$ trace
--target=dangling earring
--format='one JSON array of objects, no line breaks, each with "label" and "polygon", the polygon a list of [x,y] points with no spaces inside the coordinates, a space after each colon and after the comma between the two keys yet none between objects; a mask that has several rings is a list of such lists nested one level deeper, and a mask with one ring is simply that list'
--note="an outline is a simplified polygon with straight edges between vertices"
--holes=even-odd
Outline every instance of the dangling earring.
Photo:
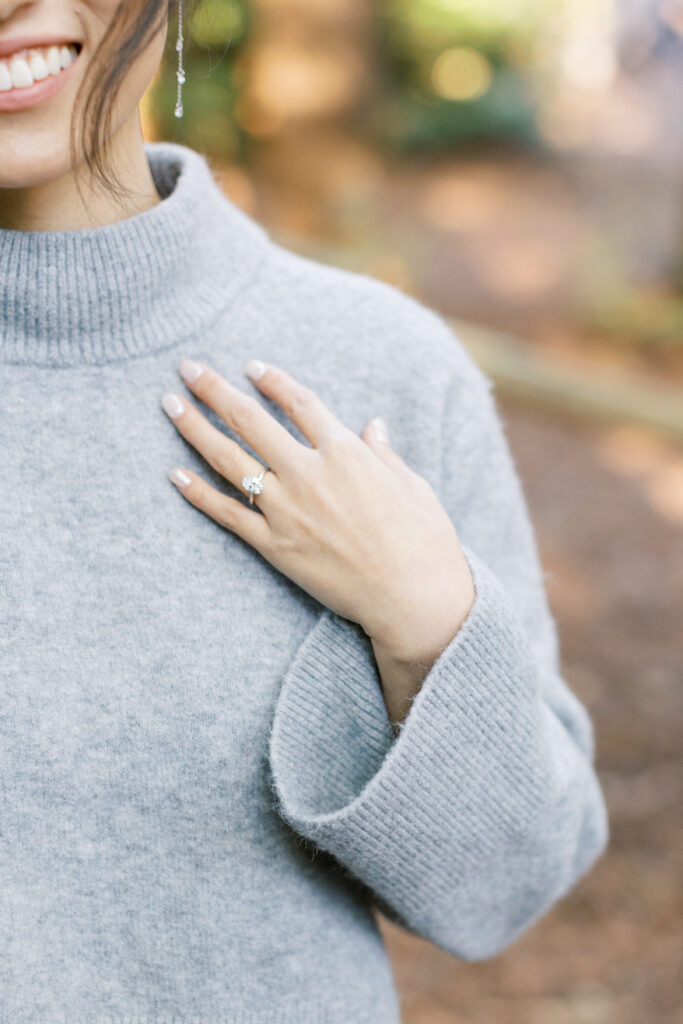
[{"label": "dangling earring", "polygon": [[178,56],[178,67],[176,75],[177,81],[177,97],[175,111],[176,118],[183,118],[182,86],[185,82],[186,78],[183,65],[183,46],[184,42],[183,33],[183,0],[178,0],[178,35],[176,45],[176,49]]}]

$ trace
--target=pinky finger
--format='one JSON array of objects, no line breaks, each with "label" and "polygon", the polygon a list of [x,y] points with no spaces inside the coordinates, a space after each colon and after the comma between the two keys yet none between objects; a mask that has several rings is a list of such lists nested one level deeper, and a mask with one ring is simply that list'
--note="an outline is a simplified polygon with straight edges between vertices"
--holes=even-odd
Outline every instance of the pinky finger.
[{"label": "pinky finger", "polygon": [[270,535],[270,528],[264,515],[257,511],[252,511],[243,503],[222,493],[210,485],[198,475],[185,469],[173,468],[169,473],[169,478],[190,502],[221,525],[235,533],[263,554]]}]

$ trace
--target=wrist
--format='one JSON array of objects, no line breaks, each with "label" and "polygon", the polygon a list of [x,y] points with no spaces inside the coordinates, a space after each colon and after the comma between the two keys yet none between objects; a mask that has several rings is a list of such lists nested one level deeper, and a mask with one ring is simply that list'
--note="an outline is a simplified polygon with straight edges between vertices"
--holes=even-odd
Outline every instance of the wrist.
[{"label": "wrist", "polygon": [[372,633],[366,630],[372,642],[375,654],[381,656],[385,664],[391,664],[398,670],[418,665],[429,668],[456,636],[470,612],[476,597],[474,582],[468,566],[465,579],[460,579],[454,593],[448,595],[438,594],[439,600],[427,607],[412,609],[402,618],[396,615],[388,626]]}]

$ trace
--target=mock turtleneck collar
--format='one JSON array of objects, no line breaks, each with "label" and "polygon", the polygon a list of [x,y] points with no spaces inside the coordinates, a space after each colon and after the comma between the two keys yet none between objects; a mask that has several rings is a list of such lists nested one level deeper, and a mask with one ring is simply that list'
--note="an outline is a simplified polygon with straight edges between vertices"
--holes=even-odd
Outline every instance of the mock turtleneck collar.
[{"label": "mock turtleneck collar", "polygon": [[0,229],[0,362],[50,366],[109,363],[168,348],[208,326],[251,280],[267,250],[267,232],[222,193],[205,156],[174,142],[145,143],[145,151],[161,202],[147,210],[111,225],[70,231],[26,232]]}]

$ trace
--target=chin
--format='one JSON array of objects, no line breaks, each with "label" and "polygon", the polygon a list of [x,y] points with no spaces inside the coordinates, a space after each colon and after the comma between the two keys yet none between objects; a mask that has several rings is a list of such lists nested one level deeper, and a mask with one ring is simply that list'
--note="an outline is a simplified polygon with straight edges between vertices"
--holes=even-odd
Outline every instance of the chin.
[{"label": "chin", "polygon": [[43,185],[71,172],[72,165],[67,128],[64,132],[49,132],[18,138],[13,133],[0,131],[0,151],[4,154],[0,165],[0,189],[17,188],[28,188]]}]

